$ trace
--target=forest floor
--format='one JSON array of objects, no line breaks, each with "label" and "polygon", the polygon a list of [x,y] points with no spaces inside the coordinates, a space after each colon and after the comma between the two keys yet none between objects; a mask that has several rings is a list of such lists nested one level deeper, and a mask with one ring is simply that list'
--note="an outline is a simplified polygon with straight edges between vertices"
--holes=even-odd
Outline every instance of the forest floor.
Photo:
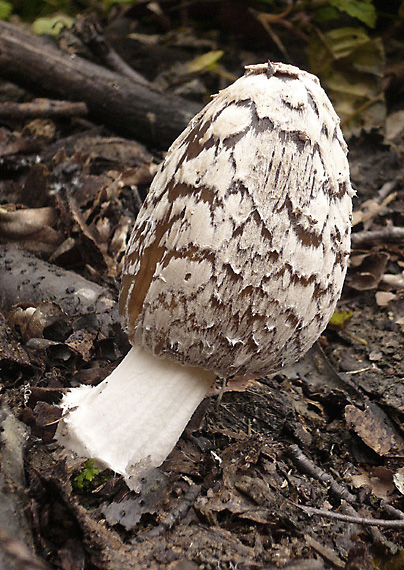
[{"label": "forest floor", "polygon": [[[129,490],[122,478],[79,461],[68,461],[52,439],[59,411],[54,407],[65,389],[80,382],[95,384],[102,380],[129,348],[115,317],[119,278],[127,238],[162,154],[81,117],[61,119],[44,117],[2,121],[0,132],[1,175],[0,186],[0,256],[3,266],[17,262],[26,275],[25,283],[0,280],[0,370],[1,377],[0,570],[57,568],[61,570],[200,569],[265,569],[286,568],[295,570],[404,568],[404,239],[393,232],[404,227],[404,147],[387,143],[378,129],[349,138],[349,159],[356,196],[351,261],[343,294],[336,311],[341,321],[332,323],[305,359],[273,376],[217,390],[201,404],[168,460],[146,482],[140,494]],[[122,20],[111,24],[116,49],[152,81],[152,69],[160,71],[160,84],[172,88],[189,51],[224,49],[227,58],[218,72],[201,71],[181,81],[176,93],[190,96],[202,106],[208,91],[214,92],[242,73],[241,64],[283,58],[271,44],[272,54],[261,37],[256,39],[257,49],[247,49],[238,36],[227,32],[223,40],[213,28],[184,35],[170,46],[155,39],[153,26],[146,17],[135,44],[121,38]],[[100,286],[106,305],[96,314],[93,307],[70,309],[68,279],[74,291],[79,278]],[[36,256],[63,271],[63,286],[41,266],[43,287],[38,289],[29,276]],[[21,88],[3,81],[1,101],[25,102],[31,96]],[[291,64],[306,65],[297,49]],[[140,42],[141,33],[150,35],[150,49]],[[15,243],[28,255],[16,254]]]}]

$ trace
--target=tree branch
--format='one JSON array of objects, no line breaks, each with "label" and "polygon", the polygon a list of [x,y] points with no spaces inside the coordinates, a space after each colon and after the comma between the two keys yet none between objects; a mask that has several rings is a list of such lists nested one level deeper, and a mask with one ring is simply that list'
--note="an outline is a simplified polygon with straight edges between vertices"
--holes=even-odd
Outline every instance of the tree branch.
[{"label": "tree branch", "polygon": [[125,77],[81,58],[67,55],[59,50],[51,43],[41,37],[34,36],[11,24],[0,22],[0,76],[28,87],[35,92],[53,97],[57,96],[87,103],[91,115],[114,130],[161,148],[167,148],[185,127],[189,121],[200,109],[199,105],[174,95],[159,92],[146,85],[136,83]]}]

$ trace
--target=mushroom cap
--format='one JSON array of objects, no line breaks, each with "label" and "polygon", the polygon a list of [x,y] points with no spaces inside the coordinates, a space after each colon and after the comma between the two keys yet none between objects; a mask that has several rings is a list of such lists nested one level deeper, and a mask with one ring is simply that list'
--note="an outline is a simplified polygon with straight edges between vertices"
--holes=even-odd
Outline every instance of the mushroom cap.
[{"label": "mushroom cap", "polygon": [[215,96],[174,142],[153,181],[132,233],[125,260],[120,297],[120,309],[124,327],[132,344],[142,346],[158,356],[170,357],[180,363],[212,369],[221,377],[236,375],[256,377],[271,373],[296,360],[309,349],[327,325],[342,290],[350,248],[351,188],[346,146],[335,111],[316,77],[293,66],[280,63],[249,66],[244,76]]}]

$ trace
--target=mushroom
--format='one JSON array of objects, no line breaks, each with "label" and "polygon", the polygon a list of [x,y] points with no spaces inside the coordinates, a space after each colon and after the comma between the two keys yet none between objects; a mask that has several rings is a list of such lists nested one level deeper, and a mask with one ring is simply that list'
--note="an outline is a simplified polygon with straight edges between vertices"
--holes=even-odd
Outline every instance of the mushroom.
[{"label": "mushroom", "polygon": [[240,376],[255,378],[272,373],[302,356],[321,334],[330,319],[342,289],[350,249],[351,189],[346,147],[334,109],[315,76],[284,63],[269,63],[247,67],[245,75],[213,98],[174,142],[154,179],[135,224],[125,258],[119,304],[124,328],[132,345],[127,356],[108,378],[96,387],[84,386],[70,390],[60,403],[65,413],[56,432],[58,441],[81,456],[94,458],[99,464],[122,474],[129,482],[151,466],[159,466],[174,447],[191,416],[216,377],[225,378]]}]

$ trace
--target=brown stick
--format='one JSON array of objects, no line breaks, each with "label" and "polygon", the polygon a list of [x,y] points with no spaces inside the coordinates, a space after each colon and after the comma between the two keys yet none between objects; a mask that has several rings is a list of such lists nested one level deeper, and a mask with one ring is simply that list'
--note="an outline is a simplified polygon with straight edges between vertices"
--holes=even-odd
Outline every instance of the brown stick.
[{"label": "brown stick", "polygon": [[148,81],[134,69],[128,65],[112,47],[106,38],[99,24],[90,17],[76,18],[73,30],[75,35],[79,37],[84,44],[103,62],[111,69],[135,82],[145,85],[150,85]]},{"label": "brown stick", "polygon": [[302,451],[297,445],[292,445],[287,449],[292,460],[301,470],[314,478],[327,484],[335,495],[344,500],[351,503],[355,502],[357,500],[355,496],[350,493],[347,489],[342,486],[333,478],[331,474],[325,472],[311,461]]},{"label": "brown stick", "polygon": [[108,125],[114,130],[162,148],[169,146],[201,106],[174,95],[159,93],[148,86],[133,82],[125,77],[80,58],[67,55],[42,38],[34,36],[11,24],[0,22],[0,75],[12,81],[22,84],[39,93],[66,98],[73,101],[83,101],[87,103],[91,115],[97,120]]},{"label": "brown stick", "polygon": [[294,503],[296,506],[310,515],[318,515],[326,518],[335,519],[345,522],[368,526],[376,526],[392,528],[404,528],[404,520],[373,519],[368,517],[354,516],[337,513],[333,511],[328,511],[323,509],[319,509],[301,505]]},{"label": "brown stick", "polygon": [[404,241],[404,227],[388,226],[381,229],[364,231],[353,233],[351,237],[351,242],[353,247],[361,247],[373,243],[398,243]]},{"label": "brown stick", "polygon": [[47,118],[63,117],[84,116],[88,113],[86,104],[81,102],[59,101],[47,99],[37,99],[28,103],[22,103],[8,102],[0,103],[0,118],[17,120],[21,119],[42,117]]}]

